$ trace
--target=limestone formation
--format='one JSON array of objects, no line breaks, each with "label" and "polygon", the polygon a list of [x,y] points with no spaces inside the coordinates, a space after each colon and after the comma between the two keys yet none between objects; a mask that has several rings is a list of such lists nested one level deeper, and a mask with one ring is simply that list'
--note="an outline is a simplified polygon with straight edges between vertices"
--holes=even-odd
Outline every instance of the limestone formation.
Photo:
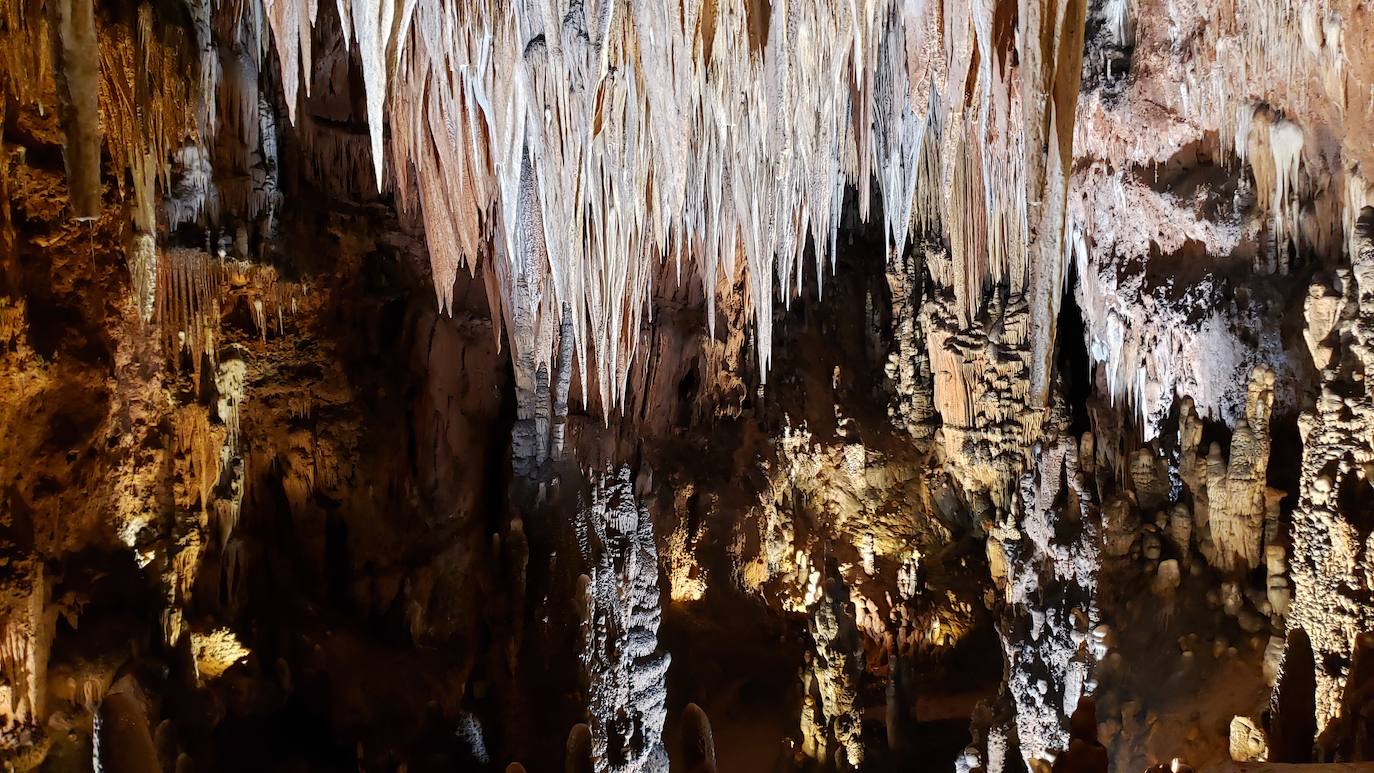
[{"label": "limestone formation", "polygon": [[689,703],[684,709],[682,717],[682,742],[683,758],[689,773],[716,773],[716,760],[714,744],[710,723],[704,711],[696,703]]},{"label": "limestone formation", "polygon": [[[1217,770],[1235,760],[1354,762],[1374,757],[1367,637],[1374,631],[1374,395],[1369,378],[1374,332],[1374,17],[1360,0],[1073,0],[1069,2],[507,0],[0,0],[0,768],[19,770],[355,769],[668,770],[671,745],[689,770],[756,769]],[[954,759],[933,732],[970,711],[971,745]]]},{"label": "limestone formation", "polygon": [[593,757],[598,771],[648,771],[664,769],[667,763],[662,737],[667,697],[663,680],[671,658],[659,650],[657,637],[661,614],[656,550],[652,523],[647,510],[637,502],[627,467],[600,477],[578,513],[577,534],[582,558],[589,570],[586,591],[582,658],[587,692],[587,713],[592,736]]},{"label": "limestone formation", "polygon": [[0,688],[0,755],[41,744],[45,733],[43,721],[47,699],[47,662],[54,632],[47,608],[48,587],[42,564],[31,557],[6,557],[0,589],[4,623],[0,625]]},{"label": "limestone formation", "polygon": [[202,678],[213,679],[222,676],[228,669],[248,656],[251,652],[242,645],[235,634],[227,629],[219,629],[202,634],[194,631],[190,636],[192,653],[195,659],[197,672]]},{"label": "limestone formation", "polygon": [[1364,468],[1374,457],[1368,422],[1374,418],[1374,406],[1365,379],[1352,381],[1354,372],[1363,370],[1368,357],[1366,339],[1374,319],[1374,296],[1367,290],[1374,261],[1374,210],[1366,209],[1357,226],[1356,252],[1351,255],[1353,271],[1340,271],[1329,288],[1343,299],[1336,331],[1318,338],[1328,323],[1310,302],[1307,310],[1308,328],[1317,327],[1307,340],[1316,342],[1311,354],[1316,362],[1320,347],[1334,344],[1327,365],[1321,369],[1321,391],[1315,402],[1298,420],[1304,448],[1298,502],[1293,518],[1293,548],[1290,562],[1294,594],[1288,613],[1290,630],[1301,629],[1309,635],[1316,662],[1318,730],[1336,714],[1356,635],[1374,627],[1371,608],[1367,603],[1372,557],[1358,529],[1343,515],[1344,502],[1368,485]]},{"label": "limestone formation", "polygon": [[1253,718],[1241,716],[1237,716],[1232,719],[1230,726],[1230,744],[1229,753],[1232,760],[1239,762],[1247,762],[1266,761],[1268,754],[1268,742],[1264,732]]},{"label": "limestone formation", "polygon": [[1252,375],[1246,401],[1245,417],[1238,418],[1230,445],[1230,461],[1223,459],[1219,444],[1212,443],[1206,455],[1200,454],[1201,424],[1191,400],[1183,400],[1181,408],[1179,474],[1193,498],[1196,527],[1206,535],[1200,547],[1210,563],[1225,574],[1254,570],[1265,561],[1265,521],[1276,516],[1281,493],[1267,488],[1267,471],[1270,449],[1270,417],[1272,409],[1274,373],[1261,365]]},{"label": "limestone formation", "polygon": [[1078,469],[1078,443],[1061,435],[1034,450],[1037,461],[1021,479],[1016,505],[1020,518],[1003,520],[995,534],[1009,567],[999,630],[1008,665],[1008,686],[1015,709],[1015,723],[1021,754],[1027,765],[1052,760],[1052,752],[1069,747],[1069,716],[1091,690],[1089,672],[1098,655],[1089,644],[1089,632],[1098,625],[1097,589],[1100,554],[1096,506]]},{"label": "limestone formation", "polygon": [[803,682],[803,735],[814,748],[810,755],[823,762],[833,757],[836,764],[857,770],[863,763],[862,722],[858,701],[859,682],[862,669],[858,633],[847,591],[838,577],[826,581],[823,596],[814,605],[808,627],[813,646]]}]

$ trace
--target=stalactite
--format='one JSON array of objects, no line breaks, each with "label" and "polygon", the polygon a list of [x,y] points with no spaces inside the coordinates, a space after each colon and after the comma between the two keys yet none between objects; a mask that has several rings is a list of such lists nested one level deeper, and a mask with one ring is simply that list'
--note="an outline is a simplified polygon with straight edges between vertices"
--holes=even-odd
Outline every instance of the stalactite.
[{"label": "stalactite", "polygon": [[231,451],[237,451],[239,444],[239,427],[240,407],[245,395],[247,364],[243,358],[244,353],[241,347],[233,346],[227,355],[221,356],[215,374],[215,390],[217,397],[216,413],[227,429],[225,447]]},{"label": "stalactite", "polygon": [[46,75],[54,71],[54,58],[61,59],[60,48],[49,29],[50,14],[46,5],[38,0],[18,0],[0,4],[0,90],[5,96],[2,101],[12,99],[19,105],[26,105],[40,96]]},{"label": "stalactite", "polygon": [[[1203,246],[1209,255],[1222,256],[1235,252],[1248,233],[1234,212],[1223,211],[1216,219],[1201,216],[1191,202],[1153,191],[1145,181],[1122,174],[1099,160],[1075,172],[1069,210],[1072,250],[1078,280],[1074,295],[1084,320],[1086,348],[1112,405],[1132,408],[1147,440],[1154,439],[1178,398],[1190,397],[1201,416],[1232,424],[1244,416],[1246,387],[1252,371],[1261,365],[1278,372],[1287,362],[1275,312],[1229,301],[1234,283],[1210,272],[1183,288],[1150,278],[1149,263],[1181,259],[1190,244]],[[1176,298],[1182,288],[1185,301]]]},{"label": "stalactite", "polygon": [[[1274,188],[1272,201],[1275,242],[1275,250],[1286,251],[1287,239],[1291,237],[1296,238],[1298,231],[1298,209],[1296,188],[1298,183],[1299,166],[1305,138],[1301,129],[1290,121],[1282,120],[1269,127],[1269,147],[1273,156]],[[1286,272],[1286,261],[1278,261],[1276,257],[1277,268],[1283,268]]]},{"label": "stalactite", "polygon": [[101,138],[99,119],[99,53],[92,0],[58,0],[46,4],[53,41],[61,120],[66,139],[63,156],[67,171],[69,199],[73,216],[83,219],[94,219],[100,214],[102,193],[100,156]]},{"label": "stalactite", "polygon": [[204,213],[216,220],[219,214],[218,189],[213,185],[211,164],[206,151],[197,144],[186,144],[174,151],[171,163],[171,183],[161,200],[162,215],[168,229],[174,231],[183,224],[196,222]]},{"label": "stalactite", "polygon": [[[1071,737],[1063,718],[1092,686],[1099,509],[1083,476],[1095,462],[1091,435],[1079,450],[1048,403],[1059,305],[1073,259],[1090,357],[1111,401],[1133,407],[1151,441],[1181,395],[1178,481],[1157,446],[1133,450],[1119,437],[1101,437],[1096,458],[1121,474],[1125,493],[1103,506],[1102,521],[1139,531],[1137,507],[1165,513],[1146,527],[1158,594],[1176,593],[1195,545],[1220,571],[1241,575],[1264,562],[1273,622],[1313,632],[1320,715],[1343,676],[1350,632],[1368,626],[1369,550],[1340,505],[1374,459],[1363,425],[1374,413],[1363,385],[1374,271],[1368,222],[1352,217],[1372,196],[1353,168],[1335,172],[1354,267],[1311,287],[1305,332],[1322,391],[1303,416],[1304,456],[1293,551],[1276,551],[1277,493],[1266,489],[1275,376],[1259,352],[1208,312],[1229,289],[1213,283],[1190,290],[1176,315],[1121,260],[1157,248],[1177,258],[1189,241],[1226,255],[1255,236],[1232,220],[1203,219],[1114,165],[1137,152],[1156,160],[1174,139],[1135,139],[1089,164],[1075,164],[1083,27],[1086,3],[981,5],[801,0],[759,14],[752,4],[702,2],[339,2],[346,45],[357,46],[368,124],[366,136],[303,139],[317,154],[392,190],[403,209],[422,212],[438,301],[449,311],[457,269],[481,263],[495,329],[511,346],[517,409],[513,462],[527,476],[564,456],[573,367],[605,416],[621,406],[664,263],[702,283],[713,338],[717,302],[752,322],[760,380],[772,360],[773,301],[799,297],[808,248],[820,283],[834,266],[842,200],[852,186],[865,218],[878,185],[896,341],[889,372],[898,397],[891,412],[944,469],[977,519],[997,512],[987,553],[1003,592],[1001,631],[1022,754],[1042,760]],[[187,352],[215,424],[179,425],[177,442],[195,473],[176,497],[165,630],[172,644],[186,631],[192,580],[212,534],[226,553],[244,491],[239,420],[249,369],[245,352],[221,348],[221,305],[245,301],[263,353],[304,291],[248,259],[271,236],[281,200],[274,88],[262,88],[263,50],[274,43],[289,118],[311,137],[299,80],[310,90],[315,2],[231,3],[221,74],[207,2],[187,0],[204,90],[192,103],[166,75],[180,73],[181,44],[163,39],[146,3],[132,35],[112,34],[103,49],[101,112],[121,196],[124,167],[133,172],[132,282],[139,314],[155,317],[178,364]],[[880,445],[866,446],[836,405],[837,451],[824,465],[811,433],[786,426],[770,486],[792,488],[748,512],[758,524],[757,557],[739,530],[733,553],[738,585],[808,618],[813,647],[801,728],[809,754],[861,764],[861,635],[878,639],[894,621],[889,651],[908,652],[926,636],[913,607],[919,557],[880,543],[872,499]],[[590,725],[568,747],[606,770],[661,767],[666,657],[658,649],[657,555],[650,521],[623,470],[598,481],[577,522],[586,569],[584,635]],[[1289,246],[1300,247],[1322,130],[1198,84],[1190,71],[1181,100],[1201,102],[1252,173],[1273,241],[1263,242],[1260,272],[1282,271]],[[1339,76],[1343,62],[1341,21],[1322,10],[1242,7],[1247,21],[1218,20],[1213,56],[1307,73],[1316,61]],[[789,510],[823,485],[796,482],[828,464],[843,473],[825,482],[861,504],[826,516],[859,556],[848,569],[874,582],[895,565],[901,606],[884,619],[871,589],[847,588],[815,554],[807,524]],[[220,251],[157,250],[158,191],[169,228],[226,212],[246,221]],[[684,525],[668,539],[673,599],[701,598],[694,540]],[[1199,454],[1204,416],[1234,425],[1229,460],[1217,445]],[[1117,46],[1133,35],[1126,1],[1101,8]],[[976,763],[1000,771],[1008,734],[1004,722]],[[1104,209],[1167,228],[1107,230]],[[304,501],[315,480],[302,475],[283,485],[292,507]],[[1133,534],[1108,534],[1108,553],[1130,554]],[[1294,573],[1293,623],[1284,621],[1287,564]],[[524,582],[517,518],[507,543]],[[59,61],[59,71],[74,78],[86,63]],[[85,167],[70,174],[74,203],[82,183]],[[75,40],[57,32],[59,60]],[[138,535],[120,534],[149,562]],[[609,749],[632,746],[624,766]],[[1161,539],[1179,555],[1160,561]]]},{"label": "stalactite", "polygon": [[572,364],[574,334],[570,306],[563,304],[563,319],[558,333],[559,340],[553,391],[552,422],[550,445],[550,455],[555,461],[563,457],[567,427],[567,420],[569,407],[568,398],[573,372]]},{"label": "stalactite", "polygon": [[157,252],[155,202],[155,160],[151,154],[145,154],[135,162],[133,173],[134,195],[134,231],[129,252],[129,266],[134,294],[135,305],[144,323],[151,322],[156,309],[158,256]]},{"label": "stalactite", "polygon": [[219,297],[224,270],[222,263],[203,251],[172,247],[161,252],[161,266],[157,274],[164,280],[158,284],[158,319],[168,353],[186,352],[190,356],[193,370],[198,374],[202,358],[214,361],[217,354],[220,310]]}]

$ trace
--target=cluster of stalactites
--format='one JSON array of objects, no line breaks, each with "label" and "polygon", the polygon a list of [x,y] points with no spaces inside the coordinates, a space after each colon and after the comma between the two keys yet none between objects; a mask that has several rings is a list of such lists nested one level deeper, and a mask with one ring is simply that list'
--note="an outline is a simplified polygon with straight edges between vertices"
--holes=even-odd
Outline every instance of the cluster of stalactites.
[{"label": "cluster of stalactites", "polygon": [[[117,171],[131,170],[136,190],[136,228],[147,231],[146,216],[152,196],[151,179],[166,186],[168,169],[166,162],[176,144],[199,133],[192,106],[201,102],[200,93],[183,75],[194,67],[190,60],[193,43],[179,25],[159,24],[152,4],[142,3],[131,20],[98,24],[92,0],[62,0],[50,3],[10,2],[0,7],[0,66],[0,89],[21,105],[44,103],[54,98],[65,141],[63,155],[68,178],[68,192],[72,215],[86,220],[99,216],[103,191],[101,161],[102,141]],[[118,193],[123,194],[124,174],[115,177]]]},{"label": "cluster of stalactites", "polygon": [[[517,356],[528,348],[542,364],[553,359],[562,308],[570,307],[582,393],[598,396],[607,412],[621,403],[660,260],[698,275],[712,308],[719,278],[743,276],[762,378],[771,358],[771,309],[776,285],[787,300],[800,291],[807,242],[813,243],[818,278],[833,257],[844,189],[855,186],[864,218],[877,182],[889,244],[902,249],[912,232],[946,226],[960,276],[952,279],[965,319],[975,316],[986,284],[1010,283],[1016,293],[1060,274],[1061,169],[1073,118],[1066,95],[1076,92],[1083,8],[1077,4],[1025,16],[1026,34],[1007,36],[991,5],[957,8],[892,0],[801,0],[767,9],[762,4],[611,2],[452,3],[338,0],[339,18],[362,66],[374,178],[393,186],[403,208],[423,210],[436,294],[446,308],[457,269],[487,260],[487,289]],[[314,1],[266,0],[292,114],[310,63]],[[1058,291],[1044,294],[1051,327]],[[1056,265],[1038,272],[1039,251]]]},{"label": "cluster of stalactites", "polygon": [[153,301],[154,309],[162,334],[165,354],[177,361],[186,357],[197,384],[203,365],[218,365],[221,341],[222,309],[233,307],[238,294],[244,299],[260,341],[286,334],[286,322],[306,296],[308,288],[279,276],[275,268],[240,260],[227,260],[204,251],[186,248],[168,248],[158,258],[156,273],[159,279]]}]

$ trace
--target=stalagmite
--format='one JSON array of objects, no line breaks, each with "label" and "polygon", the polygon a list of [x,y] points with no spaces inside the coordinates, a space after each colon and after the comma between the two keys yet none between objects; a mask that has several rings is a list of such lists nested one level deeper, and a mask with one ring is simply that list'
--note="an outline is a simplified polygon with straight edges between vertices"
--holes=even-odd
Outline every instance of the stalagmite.
[{"label": "stalagmite", "polygon": [[1097,625],[1097,576],[1100,565],[1095,505],[1078,469],[1077,442],[1061,436],[1046,441],[1039,449],[1037,464],[1023,476],[1015,505],[1020,511],[1019,525],[1008,519],[995,533],[1010,566],[999,632],[1008,664],[1008,688],[1015,707],[1015,722],[1022,756],[1026,762],[1051,759],[1051,751],[1069,747],[1068,717],[1091,688],[1087,681],[1089,669],[1098,656],[1090,645],[1089,631]]},{"label": "stalagmite", "polygon": [[[1374,459],[1374,442],[1367,429],[1374,421],[1374,403],[1367,378],[1351,387],[1344,374],[1374,361],[1368,346],[1374,332],[1374,208],[1365,207],[1356,225],[1357,252],[1351,256],[1352,270],[1339,270],[1331,283],[1309,293],[1307,307],[1308,341],[1315,362],[1321,353],[1331,361],[1320,372],[1321,393],[1299,419],[1303,449],[1298,501],[1293,515],[1292,548],[1288,558],[1294,593],[1288,611],[1288,631],[1303,629],[1316,656],[1317,728],[1319,733],[1336,714],[1356,635],[1374,628],[1374,604],[1368,580],[1374,560],[1366,540],[1344,514],[1346,498],[1370,485],[1362,470]],[[1329,332],[1330,319],[1312,299],[1340,296],[1341,302],[1334,329]]]},{"label": "stalagmite", "polygon": [[143,696],[136,694],[136,687],[127,687],[123,690],[107,695],[101,704],[97,721],[99,726],[96,753],[97,769],[103,773],[158,773],[161,769],[153,743]]},{"label": "stalagmite", "polygon": [[828,748],[831,738],[835,745],[834,758],[850,768],[858,769],[863,761],[862,726],[859,699],[862,654],[853,609],[848,592],[838,577],[827,580],[823,597],[814,605],[808,627],[813,645],[804,696],[813,700],[809,707],[804,706],[802,719],[803,735],[807,736],[807,723],[814,723],[815,729],[809,734],[815,738],[817,747],[816,758],[823,761],[827,758],[821,748]]},{"label": "stalagmite", "polygon": [[592,754],[592,738],[590,726],[580,723],[573,726],[567,740],[565,750],[565,773],[592,773],[596,770]]},{"label": "stalagmite", "polygon": [[1210,562],[1223,572],[1244,572],[1257,568],[1263,562],[1264,524],[1270,509],[1277,507],[1279,496],[1267,487],[1267,471],[1270,449],[1270,416],[1272,411],[1274,372],[1261,365],[1252,375],[1246,403],[1246,416],[1238,419],[1232,438],[1229,462],[1223,461],[1219,447],[1213,443],[1205,460],[1196,454],[1197,425],[1192,403],[1185,400],[1183,423],[1192,428],[1181,452],[1189,458],[1186,466],[1180,465],[1184,483],[1205,507],[1205,521],[1211,544],[1204,550]]},{"label": "stalagmite", "polygon": [[590,568],[582,655],[594,759],[597,771],[659,771],[667,768],[667,755],[662,743],[667,697],[664,679],[671,658],[659,651],[657,636],[660,618],[657,560],[652,523],[647,510],[636,502],[628,467],[599,478],[577,515],[576,528],[583,561]]},{"label": "stalagmite", "polygon": [[1270,543],[1265,546],[1266,568],[1266,597],[1276,622],[1286,616],[1294,594],[1288,577],[1288,562],[1284,545]]},{"label": "stalagmite", "polygon": [[688,703],[682,714],[682,755],[687,767],[688,773],[716,773],[716,757],[713,737],[709,720],[704,711],[696,703]]},{"label": "stalagmite", "polygon": [[1260,724],[1250,717],[1237,716],[1232,719],[1229,728],[1229,752],[1232,760],[1239,762],[1263,761],[1267,759],[1269,753],[1267,737]]}]

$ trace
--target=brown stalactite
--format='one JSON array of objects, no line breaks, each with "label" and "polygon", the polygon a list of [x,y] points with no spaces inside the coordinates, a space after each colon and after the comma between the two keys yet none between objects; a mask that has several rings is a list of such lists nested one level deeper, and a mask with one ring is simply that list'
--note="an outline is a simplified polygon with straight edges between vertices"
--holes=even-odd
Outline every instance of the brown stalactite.
[{"label": "brown stalactite", "polygon": [[60,119],[66,139],[63,155],[68,177],[68,197],[72,216],[83,220],[96,218],[100,213],[103,188],[101,180],[101,143],[99,97],[100,76],[99,53],[93,0],[56,0],[45,4],[53,47]]}]

